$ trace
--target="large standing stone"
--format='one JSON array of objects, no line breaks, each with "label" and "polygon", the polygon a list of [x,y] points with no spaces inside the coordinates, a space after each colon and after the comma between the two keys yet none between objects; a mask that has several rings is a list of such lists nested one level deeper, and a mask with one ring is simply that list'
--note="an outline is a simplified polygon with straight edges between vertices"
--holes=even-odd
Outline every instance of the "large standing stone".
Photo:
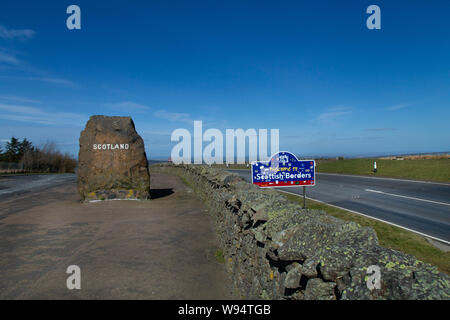
[{"label": "large standing stone", "polygon": [[96,115],[90,118],[86,125],[85,129],[81,132],[79,141],[80,145],[78,172],[78,191],[84,200],[105,199],[148,199],[150,195],[150,179],[143,139],[137,133],[131,117],[105,116]]}]

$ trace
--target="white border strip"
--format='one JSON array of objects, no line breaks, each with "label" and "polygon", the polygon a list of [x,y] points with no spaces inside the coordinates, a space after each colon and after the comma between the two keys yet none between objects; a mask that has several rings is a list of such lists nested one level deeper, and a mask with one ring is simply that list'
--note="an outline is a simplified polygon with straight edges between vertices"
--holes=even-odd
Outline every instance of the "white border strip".
[{"label": "white border strip", "polygon": [[[334,205],[318,200],[308,197],[305,198],[321,203],[331,206],[336,208],[354,213],[362,216],[382,222],[403,229],[420,235],[440,242],[450,245],[450,242],[439,238],[434,237],[418,231],[410,229],[406,227],[396,224],[392,223],[388,221],[373,217],[356,211],[341,207]],[[287,191],[281,190],[277,188],[278,191],[295,195],[301,197],[303,196],[301,195]]]},{"label": "white border strip", "polygon": [[430,202],[431,203],[442,205],[450,206],[450,203],[447,203],[430,200],[417,198],[416,197],[412,197],[401,195],[394,194],[376,190],[370,189],[365,189],[366,192],[370,192],[387,195],[392,196],[394,196],[403,198],[410,199],[418,201]]}]

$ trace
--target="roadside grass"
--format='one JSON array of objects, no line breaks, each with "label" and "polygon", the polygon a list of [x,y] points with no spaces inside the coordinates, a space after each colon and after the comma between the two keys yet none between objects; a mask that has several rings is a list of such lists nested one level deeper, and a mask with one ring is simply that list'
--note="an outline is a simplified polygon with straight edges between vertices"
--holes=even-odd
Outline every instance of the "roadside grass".
[{"label": "roadside grass", "polygon": [[[389,160],[377,158],[366,158],[335,160],[316,160],[316,172],[360,175],[377,177],[388,177],[428,181],[445,182],[450,183],[450,158],[436,158],[432,159],[419,159]],[[223,164],[214,164],[213,167],[225,169],[252,169],[244,164],[230,164],[228,167]],[[373,173],[373,162],[377,161],[377,173]]]},{"label": "roadside grass", "polygon": [[183,183],[192,189],[193,189],[193,187],[191,183],[186,179],[182,176],[179,176]]},{"label": "roadside grass", "polygon": [[[437,266],[439,270],[450,275],[450,252],[444,252],[430,244],[426,239],[414,233],[379,221],[355,214],[351,212],[333,207],[322,203],[307,199],[307,208],[323,210],[328,214],[343,220],[355,222],[362,226],[372,227],[376,232],[381,246],[397,250],[414,256],[424,262]],[[303,206],[303,198],[292,194],[282,193],[288,200],[296,202]]]},{"label": "roadside grass", "polygon": [[223,264],[224,262],[225,264],[225,258],[223,252],[223,251],[220,247],[215,253],[215,257],[218,262]]},{"label": "roadside grass", "polygon": [[[400,178],[429,181],[450,182],[450,159],[399,160],[385,160],[374,158],[362,158],[358,159],[332,160],[320,160],[316,161],[316,171],[318,172],[361,175]],[[373,162],[377,161],[377,173],[373,173]]]}]

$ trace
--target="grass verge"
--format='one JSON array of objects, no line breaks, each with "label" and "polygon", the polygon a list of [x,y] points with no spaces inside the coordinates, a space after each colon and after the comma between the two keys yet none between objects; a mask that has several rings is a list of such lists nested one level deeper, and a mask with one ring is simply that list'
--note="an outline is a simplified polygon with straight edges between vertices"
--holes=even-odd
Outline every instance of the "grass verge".
[{"label": "grass verge", "polygon": [[220,247],[215,253],[215,257],[218,262],[223,264],[224,262],[225,264],[225,258],[223,252],[223,251]]},{"label": "grass verge", "polygon": [[[347,174],[374,176],[400,178],[417,180],[446,182],[450,182],[450,159],[399,160],[385,160],[373,158],[366,158],[362,159],[328,160],[318,160],[316,163],[316,172]],[[373,162],[377,161],[377,173],[373,173]]]},{"label": "grass verge", "polygon": [[[421,236],[414,233],[379,221],[355,214],[351,212],[333,207],[322,203],[307,199],[307,208],[312,209],[317,209],[325,211],[330,215],[348,221],[352,221],[357,223],[362,226],[372,227],[376,232],[381,246],[397,250],[414,256],[420,260],[433,265],[437,266],[440,271],[450,274],[450,252],[444,252],[432,245]],[[291,201],[297,202],[303,206],[303,198],[292,194],[282,193]]]}]

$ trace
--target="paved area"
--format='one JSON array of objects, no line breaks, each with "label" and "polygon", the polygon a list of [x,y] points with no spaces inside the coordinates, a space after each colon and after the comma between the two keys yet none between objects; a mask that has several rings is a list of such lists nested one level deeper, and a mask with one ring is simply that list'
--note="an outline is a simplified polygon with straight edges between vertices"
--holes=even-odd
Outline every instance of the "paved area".
[{"label": "paved area", "polygon": [[[417,231],[450,243],[450,184],[433,183],[395,179],[320,173],[316,173],[316,186],[307,187],[307,197],[347,209],[352,210]],[[228,170],[238,174],[251,183],[251,175],[249,170]],[[299,195],[302,191],[302,187],[286,187],[279,189]]]},{"label": "paved area", "polygon": [[17,175],[0,175],[0,201],[8,198],[9,197],[14,197],[32,192],[41,191],[53,187],[64,184],[67,182],[75,182],[77,177],[73,174],[36,174],[26,175],[19,174]]},{"label": "paved area", "polygon": [[[217,244],[212,221],[205,211],[203,205],[177,177],[154,173],[151,181],[153,201],[107,201],[95,203],[81,203],[76,192],[75,175],[61,176],[52,183],[39,183],[39,177],[27,177],[36,184],[31,189],[26,177],[9,177],[8,181],[0,179],[0,190],[4,191],[0,200],[0,299],[228,299],[232,298],[225,267],[215,259]],[[78,265],[81,270],[81,290],[68,290],[66,286],[66,270],[69,265]],[[16,187],[14,193],[5,191]],[[14,185],[14,178],[21,181]],[[18,188],[20,184],[25,188]]]}]

